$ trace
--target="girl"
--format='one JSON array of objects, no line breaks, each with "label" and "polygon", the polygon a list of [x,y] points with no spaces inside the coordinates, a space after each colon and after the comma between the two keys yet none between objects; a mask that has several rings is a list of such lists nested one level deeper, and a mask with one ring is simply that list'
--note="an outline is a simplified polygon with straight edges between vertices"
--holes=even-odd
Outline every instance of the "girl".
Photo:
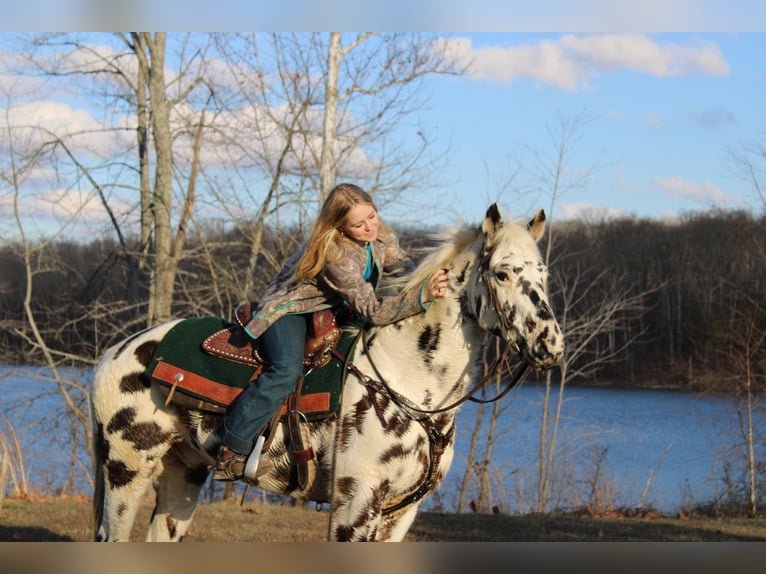
[{"label": "girl", "polygon": [[[261,375],[242,392],[232,406],[224,423],[223,445],[219,454],[214,477],[219,480],[236,480],[243,477],[247,460],[258,432],[266,425],[303,373],[303,355],[306,336],[306,316],[315,311],[347,305],[361,319],[370,325],[385,325],[424,311],[435,299],[446,295],[448,280],[444,269],[434,273],[419,290],[378,297],[375,290],[383,274],[398,274],[412,269],[415,263],[400,247],[395,233],[380,220],[377,209],[370,195],[356,185],[343,183],[336,186],[325,201],[306,245],[289,260],[267,288],[245,329],[252,339],[260,338],[261,350],[267,362]],[[255,470],[248,465],[247,478],[255,478]],[[263,440],[259,436],[258,453],[252,452],[257,462]]]}]

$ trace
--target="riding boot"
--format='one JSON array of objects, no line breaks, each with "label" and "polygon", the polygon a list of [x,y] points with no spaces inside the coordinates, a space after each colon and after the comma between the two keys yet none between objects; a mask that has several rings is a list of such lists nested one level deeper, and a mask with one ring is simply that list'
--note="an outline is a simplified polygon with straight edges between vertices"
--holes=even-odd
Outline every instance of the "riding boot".
[{"label": "riding boot", "polygon": [[224,445],[221,446],[214,470],[214,480],[225,481],[234,481],[242,479],[255,480],[259,463],[261,452],[266,438],[262,435],[257,438],[253,448],[249,455],[239,453]]},{"label": "riding boot", "polygon": [[225,481],[235,481],[241,479],[244,475],[244,471],[248,456],[244,454],[236,452],[228,447],[222,445],[219,451],[213,475],[214,480]]}]

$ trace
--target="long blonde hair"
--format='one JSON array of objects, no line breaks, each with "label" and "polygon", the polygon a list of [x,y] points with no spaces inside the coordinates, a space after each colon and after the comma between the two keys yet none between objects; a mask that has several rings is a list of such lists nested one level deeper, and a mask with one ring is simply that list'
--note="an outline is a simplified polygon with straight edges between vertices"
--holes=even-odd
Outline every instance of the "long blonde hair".
[{"label": "long blonde hair", "polygon": [[[357,185],[349,183],[342,183],[335,186],[323,204],[313,228],[304,252],[297,264],[291,282],[300,283],[316,277],[324,268],[328,262],[334,261],[333,257],[339,257],[339,250],[334,248],[338,246],[342,236],[340,229],[350,209],[360,204],[372,206],[377,212],[377,207],[369,194]],[[388,229],[381,221],[381,228]]]}]

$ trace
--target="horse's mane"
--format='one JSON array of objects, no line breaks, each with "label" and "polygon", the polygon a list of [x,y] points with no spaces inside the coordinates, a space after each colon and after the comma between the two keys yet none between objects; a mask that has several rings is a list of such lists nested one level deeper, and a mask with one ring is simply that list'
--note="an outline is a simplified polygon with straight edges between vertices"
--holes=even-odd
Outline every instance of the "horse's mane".
[{"label": "horse's mane", "polygon": [[464,227],[450,228],[434,233],[430,237],[433,242],[432,246],[423,249],[424,255],[419,264],[411,273],[396,280],[395,284],[405,290],[420,289],[424,281],[430,278],[432,274],[441,268],[446,267],[456,256],[467,248],[479,235],[480,229],[475,226],[462,226]]},{"label": "horse's mane", "polygon": [[[431,234],[432,246],[422,249],[425,254],[418,266],[409,274],[393,280],[392,285],[407,291],[420,288],[427,279],[440,268],[447,267],[452,260],[478,238],[481,232],[481,226],[464,226],[450,228]],[[539,258],[540,254],[535,241],[528,232],[524,218],[518,218],[507,222],[496,231],[494,242],[498,244],[508,241],[530,250],[529,256]]]}]

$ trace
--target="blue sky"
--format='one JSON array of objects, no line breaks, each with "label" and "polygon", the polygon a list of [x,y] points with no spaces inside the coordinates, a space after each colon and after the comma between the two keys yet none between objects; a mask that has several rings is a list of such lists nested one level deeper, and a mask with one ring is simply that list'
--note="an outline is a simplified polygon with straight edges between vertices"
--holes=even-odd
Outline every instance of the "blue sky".
[{"label": "blue sky", "polygon": [[[587,119],[575,132],[576,140],[566,161],[566,179],[579,183],[556,199],[553,218],[631,216],[665,218],[711,208],[763,210],[764,202],[738,175],[728,157],[730,150],[755,142],[766,147],[766,117],[762,94],[766,93],[766,34],[757,31],[766,21],[764,3],[744,0],[645,0],[640,3],[617,0],[554,1],[478,0],[471,2],[441,0],[372,2],[287,0],[280,2],[176,0],[122,2],[33,0],[11,8],[1,27],[7,31],[149,29],[160,30],[242,30],[392,29],[443,32],[460,61],[473,63],[467,76],[438,78],[428,82],[429,109],[423,111],[422,122],[434,127],[440,146],[449,144],[454,155],[440,177],[446,186],[422,192],[439,208],[412,216],[412,222],[448,223],[480,220],[489,202],[496,200],[513,215],[525,215],[542,206],[550,211],[550,194],[534,177],[542,172],[534,157],[551,158],[561,122]],[[567,30],[563,32],[530,32],[526,30]],[[463,28],[488,31],[464,33]]]},{"label": "blue sky", "polygon": [[[484,207],[456,199],[474,194],[479,199],[497,197],[497,179],[515,162],[536,170],[529,154],[555,155],[561,123],[588,118],[576,132],[567,166],[572,178],[589,169],[592,175],[584,184],[561,194],[556,205],[558,217],[630,215],[663,218],[709,208],[762,210],[763,202],[740,176],[730,158],[730,152],[757,140],[766,146],[766,116],[763,95],[766,91],[766,34],[758,33],[509,33],[454,33],[450,37],[474,63],[467,77],[440,79],[434,87],[429,114],[457,150],[445,177],[454,183],[448,189],[463,212]],[[505,200],[528,212],[537,203],[546,208],[549,198],[528,174],[520,173],[509,188],[521,193]]]}]

